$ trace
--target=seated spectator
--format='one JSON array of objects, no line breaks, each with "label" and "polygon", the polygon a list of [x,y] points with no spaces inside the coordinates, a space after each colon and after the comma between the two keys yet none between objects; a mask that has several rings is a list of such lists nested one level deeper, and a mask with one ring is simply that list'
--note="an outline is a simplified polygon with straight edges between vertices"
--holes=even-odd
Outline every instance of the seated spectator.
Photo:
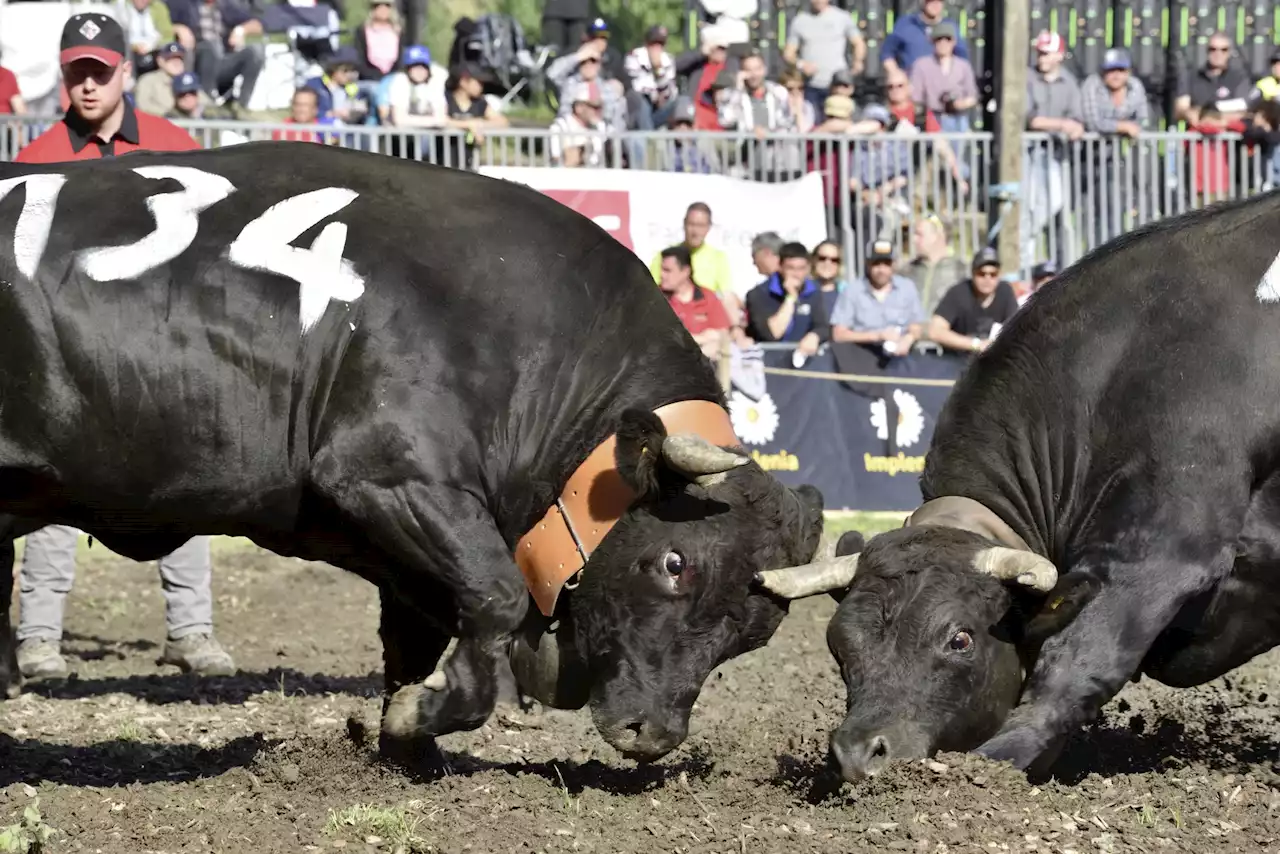
[{"label": "seated spectator", "polygon": [[1056,263],[1052,261],[1045,261],[1037,264],[1032,268],[1030,286],[1028,292],[1017,297],[1017,302],[1020,307],[1035,293],[1056,277],[1058,272]]},{"label": "seated spectator", "polygon": [[351,125],[363,124],[371,113],[371,99],[358,84],[358,57],[353,47],[343,46],[325,61],[325,72],[319,76],[308,79],[303,86],[317,91],[319,115],[324,118],[332,119],[336,124]]},{"label": "seated spectator", "polygon": [[[798,133],[808,133],[814,130],[818,114],[812,102],[805,97],[803,78],[799,71],[793,68],[786,68],[779,74],[779,84],[786,90],[788,108],[794,120],[795,128]],[[837,88],[833,81],[833,91]],[[853,87],[849,86],[850,94]]]},{"label": "seated spectator", "polygon": [[819,288],[828,317],[832,315],[837,300],[848,284],[842,277],[842,249],[839,243],[833,240],[824,240],[817,245],[813,252],[813,277]]},{"label": "seated spectator", "polygon": [[1000,281],[1000,267],[998,253],[992,247],[983,247],[975,256],[971,265],[972,277],[949,291],[939,304],[930,321],[929,338],[942,346],[947,355],[967,355],[984,351],[1018,309],[1018,303],[1012,287],[1006,282]]},{"label": "seated spectator", "polygon": [[955,256],[949,244],[947,227],[938,216],[931,214],[918,220],[913,227],[913,240],[915,255],[903,271],[915,284],[926,314],[931,315],[942,298],[952,287],[966,278],[969,272],[961,259]]},{"label": "seated spectator", "polygon": [[0,66],[0,115],[25,115],[27,111],[27,106],[20,92],[18,81],[15,74],[9,69]]},{"label": "seated spectator", "polygon": [[703,174],[713,174],[718,172],[715,160],[715,152],[704,153],[701,149],[698,139],[693,136],[696,117],[696,108],[691,98],[681,95],[677,100],[669,121],[669,128],[678,135],[666,145],[666,163],[664,171]]},{"label": "seated spectator", "polygon": [[646,31],[645,44],[626,55],[624,66],[630,85],[627,95],[628,114],[634,127],[645,131],[667,125],[679,94],[674,60],[666,50],[668,32],[666,27],[656,24]]},{"label": "seated spectator", "polygon": [[913,343],[920,339],[927,318],[913,282],[894,273],[895,257],[892,242],[877,239],[868,247],[866,255],[866,275],[848,287],[837,298],[831,318],[833,341],[856,343],[872,351],[884,361],[909,355]]},{"label": "seated spectator", "polygon": [[261,22],[234,0],[173,0],[170,9],[176,33],[180,24],[192,33],[194,41],[194,71],[212,100],[221,101],[230,95],[237,78],[241,80],[239,94],[236,99],[242,108],[247,108],[265,61],[265,52],[261,44],[246,43],[246,35],[263,33]]},{"label": "seated spectator", "polygon": [[[296,89],[291,100],[290,115],[282,121],[286,124],[311,125],[336,125],[333,117],[320,117],[319,112],[319,95],[315,89],[307,87]],[[273,130],[272,139],[278,141],[293,141],[325,143],[325,135],[313,130]],[[338,136],[334,134],[329,136],[329,143],[334,144],[338,143]]]},{"label": "seated spectator", "polygon": [[[144,112],[162,116],[166,115],[175,107],[174,89],[175,81],[186,73],[185,60],[185,52],[181,45],[175,41],[160,47],[156,53],[156,69],[143,74],[138,80],[133,92],[135,106]],[[207,105],[212,103],[206,93],[203,100]]]},{"label": "seated spectator", "polygon": [[746,294],[746,335],[756,342],[796,342],[799,356],[795,362],[798,366],[806,358],[815,355],[820,345],[830,339],[830,322],[819,286],[810,277],[809,251],[797,241],[783,244],[779,254],[780,269]]},{"label": "seated spectator", "polygon": [[751,245],[752,260],[758,272],[766,279],[778,272],[781,258],[779,254],[785,242],[776,232],[769,231],[758,234],[753,238]]},{"label": "seated spectator", "polygon": [[766,60],[758,53],[751,53],[742,59],[741,68],[732,88],[725,91],[718,104],[719,124],[726,130],[752,133],[757,139],[744,143],[747,175],[757,181],[773,181],[784,180],[803,173],[803,150],[797,141],[769,140],[772,134],[796,132],[795,120],[790,111],[788,94],[781,85],[768,80]]},{"label": "seated spectator", "polygon": [[730,82],[735,78],[738,67],[737,59],[728,56],[727,43],[719,34],[703,34],[697,50],[685,52],[675,59],[677,76],[687,78],[687,90],[692,98],[696,109],[695,128],[699,130],[720,130],[717,104],[712,91],[722,73],[728,71]]},{"label": "seated spectator", "polygon": [[1107,50],[1104,54],[1099,73],[1088,75],[1081,87],[1081,107],[1085,131],[1111,135],[1122,135],[1135,140],[1148,125],[1150,120],[1147,93],[1140,79],[1131,74],[1132,64],[1127,50],[1117,48]]},{"label": "seated spectator", "polygon": [[463,150],[459,152],[457,138],[440,139],[440,143],[450,143],[453,147],[447,154],[439,148],[437,162],[451,166],[465,165],[469,169],[474,160],[476,146],[484,143],[484,130],[509,126],[508,118],[493,107],[485,97],[479,70],[468,63],[461,63],[453,69],[447,82],[445,100],[448,117],[445,127],[467,131],[462,140]]},{"label": "seated spectator", "polygon": [[[547,68],[546,77],[561,93],[568,91],[580,83],[600,82],[605,103],[604,120],[613,130],[622,131],[627,128],[627,105],[625,88],[620,81],[626,78],[626,73],[609,42],[610,38],[607,26],[601,18],[593,21],[584,35],[581,47],[575,52],[556,60]],[[557,115],[567,115],[573,108],[561,98]]]},{"label": "seated spectator", "polygon": [[707,358],[718,363],[727,351],[729,340],[730,320],[723,305],[716,295],[697,285],[693,277],[692,262],[688,247],[684,245],[676,245],[660,251],[660,272],[659,285],[674,311]]},{"label": "seated spectator", "polygon": [[910,214],[910,205],[903,191],[909,186],[913,165],[912,146],[897,135],[885,133],[894,121],[887,108],[878,104],[870,104],[862,112],[862,121],[879,123],[881,130],[867,138],[852,142],[849,187],[857,207],[854,213],[854,231],[864,237],[879,235],[886,226],[902,221]]},{"label": "seated spectator", "polygon": [[1268,98],[1258,103],[1250,124],[1243,132],[1244,139],[1251,145],[1259,145],[1260,155],[1265,165],[1264,173],[1266,184],[1263,189],[1271,189],[1280,184],[1280,99]]},{"label": "seated spectator", "polygon": [[[1246,73],[1231,61],[1233,50],[1232,42],[1224,32],[1215,32],[1208,39],[1205,66],[1188,73],[1182,73],[1179,77],[1174,105],[1175,118],[1188,124],[1208,128],[1212,132],[1225,129],[1226,125],[1243,119],[1248,111],[1248,98],[1253,88]],[[1214,111],[1214,117],[1203,115],[1211,107]]]},{"label": "seated spectator", "polygon": [[171,94],[174,104],[164,115],[169,118],[190,119],[229,120],[237,117],[227,108],[213,104],[203,90],[197,76],[190,72],[184,72],[173,79],[171,86]]},{"label": "seated spectator", "polygon": [[550,156],[552,165],[570,167],[600,167],[606,165],[604,148],[606,128],[602,119],[603,104],[599,83],[583,83],[566,93],[566,97],[572,101],[572,112],[567,116],[557,117],[548,129]]},{"label": "seated spectator", "polygon": [[831,85],[829,91],[830,95],[843,95],[851,98],[855,98],[855,81],[852,72],[845,70],[841,70],[833,74],[831,80]]},{"label": "seated spectator", "polygon": [[[904,72],[895,70],[886,74],[887,107],[892,118],[886,129],[900,137],[910,137],[922,134],[934,134],[942,132],[942,126],[936,114],[923,105],[916,102],[909,78]],[[931,152],[936,154],[958,186],[961,194],[967,193],[968,187],[961,164],[955,155],[954,150],[945,138],[938,138],[925,142],[912,145],[912,160],[922,162]]]},{"label": "seated spectator", "polygon": [[114,5],[115,17],[125,31],[126,42],[129,46],[134,72],[139,79],[154,68],[152,54],[164,45],[176,41],[175,30],[168,5],[160,0],[118,0]]},{"label": "seated spectator", "polygon": [[361,80],[378,81],[394,71],[400,55],[401,25],[393,0],[373,0],[364,24],[354,30],[353,43],[358,63],[358,73]]},{"label": "seated spectator", "polygon": [[1280,46],[1272,51],[1270,58],[1271,74],[1256,82],[1247,99],[1249,110],[1256,110],[1259,105],[1266,101],[1274,101],[1280,98]]},{"label": "seated spectator", "polygon": [[413,45],[404,50],[402,61],[403,70],[392,72],[387,94],[387,124],[398,127],[442,127],[448,121],[449,113],[443,86],[434,86],[431,77],[431,55],[427,46]]}]

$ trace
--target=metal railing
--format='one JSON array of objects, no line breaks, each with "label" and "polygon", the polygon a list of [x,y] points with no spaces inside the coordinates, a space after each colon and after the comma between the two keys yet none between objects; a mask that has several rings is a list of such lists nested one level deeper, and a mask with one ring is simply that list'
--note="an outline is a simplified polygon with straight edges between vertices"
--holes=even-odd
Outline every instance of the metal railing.
[{"label": "metal railing", "polygon": [[[892,240],[904,258],[911,254],[911,229],[917,220],[934,213],[947,224],[953,250],[964,259],[991,242],[989,209],[1020,217],[1022,279],[1040,260],[1053,259],[1064,265],[1119,234],[1161,218],[1270,188],[1280,173],[1280,157],[1268,158],[1237,134],[1149,133],[1136,140],[1095,134],[1073,141],[1043,133],[1025,134],[1024,182],[1017,188],[993,184],[994,140],[990,133],[898,135],[774,134],[764,138],[733,132],[671,132],[582,133],[566,139],[547,129],[495,129],[478,134],[457,130],[405,130],[374,126],[310,126],[251,122],[179,120],[207,148],[265,139],[305,139],[314,132],[322,142],[457,168],[475,169],[480,166],[558,167],[566,147],[579,144],[589,168],[632,169],[720,174],[751,181],[788,181],[816,171],[822,175],[828,232],[844,244],[848,280],[860,275],[866,245],[876,238]],[[16,151],[58,119],[0,116],[0,161],[12,159]]]}]

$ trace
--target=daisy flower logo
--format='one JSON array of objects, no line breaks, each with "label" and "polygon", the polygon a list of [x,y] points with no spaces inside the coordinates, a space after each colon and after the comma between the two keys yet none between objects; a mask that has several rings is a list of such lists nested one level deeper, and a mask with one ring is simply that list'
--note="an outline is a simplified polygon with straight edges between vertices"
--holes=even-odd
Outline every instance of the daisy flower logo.
[{"label": "daisy flower logo", "polygon": [[[921,438],[925,425],[923,409],[917,399],[910,393],[896,388],[892,393],[899,412],[897,431],[897,447],[906,448],[917,443]],[[871,413],[870,422],[876,429],[877,439],[888,439],[888,434],[884,399],[878,399],[871,404]]]},{"label": "daisy flower logo", "polygon": [[728,400],[731,423],[736,434],[745,444],[763,445],[772,440],[779,425],[778,408],[767,393],[754,401],[735,389]]}]

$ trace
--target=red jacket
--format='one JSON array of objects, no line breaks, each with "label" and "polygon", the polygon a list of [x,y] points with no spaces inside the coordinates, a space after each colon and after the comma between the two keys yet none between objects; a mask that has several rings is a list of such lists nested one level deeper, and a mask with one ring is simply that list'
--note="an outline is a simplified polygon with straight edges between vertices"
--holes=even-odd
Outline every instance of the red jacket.
[{"label": "red jacket", "polygon": [[53,163],[115,156],[137,150],[160,151],[176,151],[195,150],[202,147],[186,131],[166,119],[138,111],[125,99],[125,114],[120,128],[107,143],[99,141],[75,112],[68,112],[63,119],[21,150],[14,161],[25,163]]}]

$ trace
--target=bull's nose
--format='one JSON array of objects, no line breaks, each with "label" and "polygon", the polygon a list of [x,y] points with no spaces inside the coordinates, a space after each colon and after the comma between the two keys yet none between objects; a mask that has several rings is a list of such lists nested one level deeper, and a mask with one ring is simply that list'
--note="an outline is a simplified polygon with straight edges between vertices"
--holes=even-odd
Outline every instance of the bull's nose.
[{"label": "bull's nose", "polygon": [[868,738],[833,738],[831,749],[845,781],[856,782],[881,772],[892,757],[890,740],[884,735],[877,734]]},{"label": "bull's nose", "polygon": [[653,761],[659,759],[677,747],[684,740],[684,731],[666,727],[651,721],[631,721],[611,727],[603,734],[608,742],[626,757],[638,761]]}]

